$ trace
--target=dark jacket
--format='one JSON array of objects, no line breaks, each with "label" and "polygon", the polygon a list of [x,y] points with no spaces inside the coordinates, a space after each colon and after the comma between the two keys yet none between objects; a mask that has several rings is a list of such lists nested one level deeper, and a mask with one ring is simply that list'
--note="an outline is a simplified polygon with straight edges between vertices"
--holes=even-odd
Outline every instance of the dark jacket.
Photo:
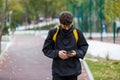
[{"label": "dark jacket", "polygon": [[[45,55],[50,58],[53,58],[52,69],[52,75],[55,76],[55,75],[62,76],[66,76],[79,75],[81,72],[81,65],[79,59],[79,58],[83,59],[85,55],[88,48],[88,44],[85,39],[81,31],[78,28],[77,30],[79,37],[77,44],[73,33],[73,31],[74,27],[72,26],[69,30],[69,31],[64,30],[60,28],[58,33],[57,35],[56,42],[55,42],[52,40],[53,36],[55,33],[57,28],[54,28],[50,30],[46,39],[44,43],[43,49],[42,49]],[[59,50],[67,50],[65,51],[71,50],[75,50],[77,55],[74,57],[69,58],[64,60],[60,59],[58,55]]]}]

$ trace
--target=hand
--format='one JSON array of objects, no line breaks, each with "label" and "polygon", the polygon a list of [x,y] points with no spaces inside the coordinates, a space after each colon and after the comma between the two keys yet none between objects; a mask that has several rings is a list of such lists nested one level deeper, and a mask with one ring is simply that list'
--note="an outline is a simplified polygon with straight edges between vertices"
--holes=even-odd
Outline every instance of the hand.
[{"label": "hand", "polygon": [[73,49],[73,52],[67,54],[68,57],[72,57],[76,56],[76,53]]},{"label": "hand", "polygon": [[68,59],[68,55],[67,55],[65,50],[60,50],[59,53],[59,57],[64,60],[67,59]]}]

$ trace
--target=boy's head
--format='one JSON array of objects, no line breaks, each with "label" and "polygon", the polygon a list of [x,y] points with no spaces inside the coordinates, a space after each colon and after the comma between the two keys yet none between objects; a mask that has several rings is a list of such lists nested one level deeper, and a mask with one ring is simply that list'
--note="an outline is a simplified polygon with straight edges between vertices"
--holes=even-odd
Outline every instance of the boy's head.
[{"label": "boy's head", "polygon": [[64,11],[60,13],[59,18],[60,24],[67,26],[70,26],[71,25],[73,20],[73,16],[70,12],[66,11]]}]

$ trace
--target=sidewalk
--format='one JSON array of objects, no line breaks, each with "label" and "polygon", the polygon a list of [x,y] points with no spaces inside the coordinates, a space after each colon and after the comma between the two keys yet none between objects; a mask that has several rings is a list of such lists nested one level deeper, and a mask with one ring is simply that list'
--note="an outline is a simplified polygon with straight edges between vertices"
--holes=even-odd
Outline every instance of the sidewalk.
[{"label": "sidewalk", "polygon": [[[43,54],[41,49],[42,49],[43,42],[45,38],[44,39],[44,35],[38,36],[28,35],[30,36],[23,36],[19,35],[18,37],[17,35],[13,37],[12,44],[8,49],[3,56],[1,61],[0,62],[0,80],[52,80],[51,77],[52,79],[51,72],[51,67],[52,59],[47,58],[47,57],[43,55],[45,54]],[[83,67],[83,73],[80,75],[78,80],[88,80],[87,75]]]},{"label": "sidewalk", "polygon": [[91,54],[97,57],[99,57],[97,56],[105,58],[108,57],[109,59],[116,60],[120,60],[120,45],[119,44],[107,43],[110,41],[106,42],[102,42],[95,40],[88,40],[89,45],[88,52],[87,53]]},{"label": "sidewalk", "polygon": [[13,38],[12,45],[4,55],[3,59],[0,63],[1,63],[0,66],[0,80],[49,80],[50,77],[51,79],[51,75],[50,71],[51,72],[49,68],[49,66],[51,62],[51,60],[50,60],[44,56],[43,55],[41,51],[41,49],[43,42],[41,38],[32,36],[16,36]]}]

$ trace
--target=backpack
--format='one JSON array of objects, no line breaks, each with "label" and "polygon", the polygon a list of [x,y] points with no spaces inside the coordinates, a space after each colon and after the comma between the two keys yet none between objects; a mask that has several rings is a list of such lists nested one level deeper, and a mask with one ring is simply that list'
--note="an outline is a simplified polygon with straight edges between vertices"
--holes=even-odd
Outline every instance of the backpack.
[{"label": "backpack", "polygon": [[[78,40],[78,33],[75,27],[73,31],[73,33],[77,44]],[[59,29],[58,27],[54,35],[53,34],[53,38],[52,38],[54,42],[56,42],[56,38],[59,31]]]}]

